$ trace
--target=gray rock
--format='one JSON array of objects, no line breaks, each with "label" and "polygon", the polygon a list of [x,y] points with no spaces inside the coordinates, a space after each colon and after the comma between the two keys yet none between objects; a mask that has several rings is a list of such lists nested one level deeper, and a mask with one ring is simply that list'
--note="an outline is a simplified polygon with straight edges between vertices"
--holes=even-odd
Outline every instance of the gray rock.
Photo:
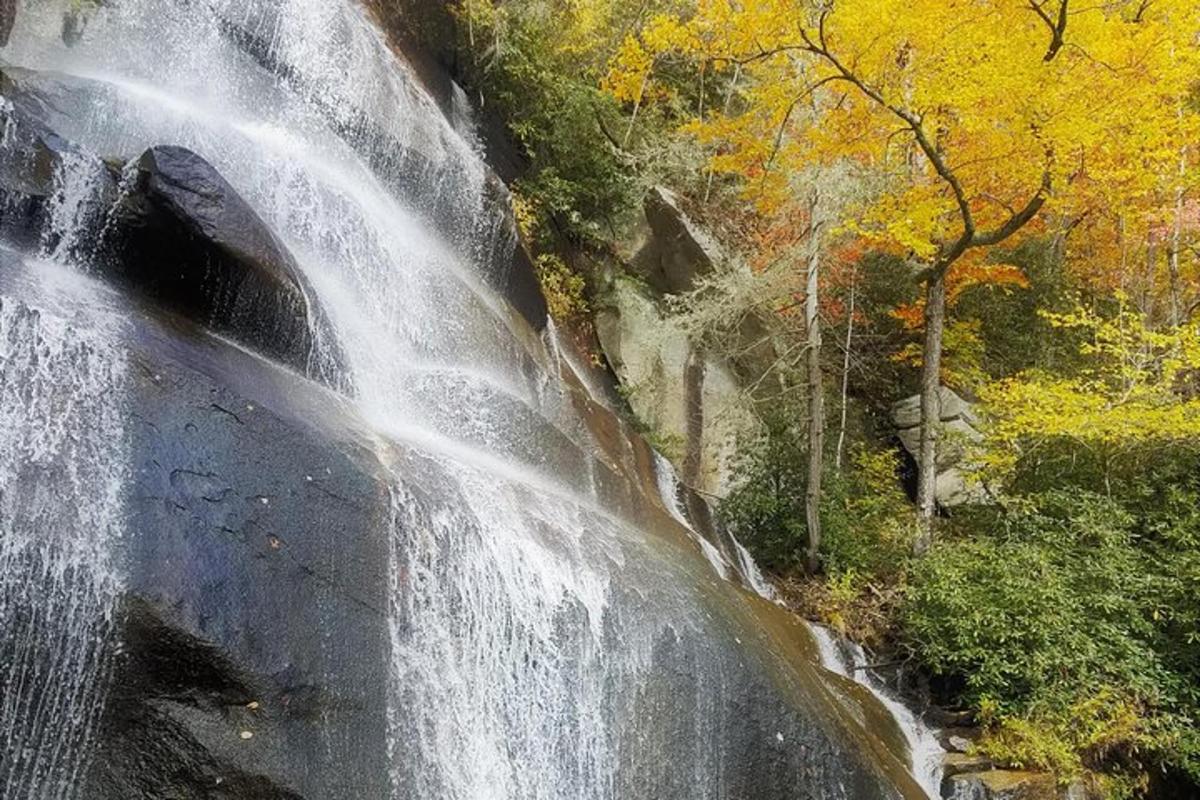
[{"label": "gray rock", "polygon": [[0,47],[7,44],[15,23],[18,7],[18,0],[0,0]]},{"label": "gray rock", "polygon": [[935,496],[939,505],[948,508],[962,505],[986,502],[988,495],[985,488],[963,470],[957,467],[950,467],[938,473],[935,485]]},{"label": "gray rock", "polygon": [[968,752],[971,746],[971,741],[967,737],[956,735],[951,735],[945,738],[946,748],[958,754],[964,754]]},{"label": "gray rock", "polygon": [[181,147],[163,146],[150,149],[137,159],[118,192],[114,166],[60,135],[52,125],[66,122],[64,114],[86,91],[21,70],[6,69],[0,72],[0,111],[10,143],[0,150],[0,237],[18,248],[91,264],[153,302],[222,333],[299,370],[305,370],[311,353],[310,311],[298,267],[286,249],[222,175],[198,155]]},{"label": "gray rock", "polygon": [[[390,649],[387,521],[393,509],[373,447],[361,437],[337,396],[278,365],[208,334],[185,320],[156,321],[137,312],[124,315],[123,344],[129,364],[118,403],[125,423],[121,451],[128,454],[122,504],[124,534],[115,556],[122,579],[113,628],[110,690],[95,728],[93,765],[76,789],[89,800],[157,800],[161,798],[368,798],[389,796],[387,740]],[[0,248],[0,302],[68,310],[72,301],[94,308],[125,307],[119,295],[98,283],[77,299],[41,294],[47,286]],[[5,491],[38,491],[20,480]],[[45,480],[33,471],[26,480]]]},{"label": "gray rock", "polygon": [[142,295],[303,371],[312,347],[308,308],[299,270],[292,257],[253,210],[209,163],[184,147],[162,146],[149,149],[137,160],[131,181],[127,176],[120,200],[111,212],[102,261],[111,273]]},{"label": "gray rock", "polygon": [[[963,463],[969,444],[980,441],[982,437],[977,427],[978,419],[970,404],[949,388],[944,386],[939,389],[941,408],[941,421],[934,434],[937,440],[936,455],[938,473],[935,494],[938,504],[947,508],[965,504],[985,501],[987,494],[983,487],[970,477],[970,465]],[[896,429],[896,436],[904,450],[918,463],[920,459],[920,396],[915,395],[894,403],[888,415]]]},{"label": "gray rock", "polygon": [[667,294],[681,293],[693,288],[696,278],[711,273],[722,258],[721,251],[716,242],[691,220],[681,208],[679,198],[665,187],[654,187],[644,199],[644,212],[650,234],[641,249],[630,261],[630,269],[658,291]]},{"label": "gray rock", "polygon": [[615,280],[594,321],[598,339],[634,413],[653,430],[664,453],[680,467],[686,482],[702,490],[723,494],[738,437],[753,431],[757,422],[744,403],[741,387],[729,365],[717,357],[696,353],[685,331],[664,314],[650,293],[627,278]]},{"label": "gray rock", "polygon": [[[939,388],[940,410],[940,420],[948,421],[961,419],[972,425],[978,424],[978,420],[969,403],[948,387],[943,386]],[[920,423],[920,395],[913,395],[894,404],[890,411],[890,418],[894,427],[901,429],[917,427]]]},{"label": "gray rock", "polygon": [[943,778],[949,778],[961,774],[987,771],[993,768],[990,760],[983,756],[972,755],[962,752],[952,752],[947,754],[942,758]]},{"label": "gray rock", "polygon": [[1003,770],[989,770],[980,772],[962,773],[948,777],[943,783],[943,796],[949,800],[1057,800],[1059,787],[1051,774]]}]

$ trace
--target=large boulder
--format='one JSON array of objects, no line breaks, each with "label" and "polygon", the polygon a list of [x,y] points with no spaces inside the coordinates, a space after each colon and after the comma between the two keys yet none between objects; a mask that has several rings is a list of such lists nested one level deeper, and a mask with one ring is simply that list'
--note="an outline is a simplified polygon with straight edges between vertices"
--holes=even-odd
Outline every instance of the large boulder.
[{"label": "large boulder", "polygon": [[685,213],[678,197],[665,187],[654,187],[647,195],[643,203],[647,231],[643,231],[640,247],[629,261],[629,268],[656,290],[665,294],[676,294],[693,289],[697,279],[714,271],[723,258],[719,245]]},{"label": "large boulder", "polygon": [[[938,394],[940,406],[940,419],[945,422],[962,420],[973,426],[978,425],[978,420],[969,403],[948,387],[940,385]],[[907,429],[920,426],[920,395],[913,395],[894,404],[890,410],[890,417],[893,425],[898,429]]]},{"label": "large boulder", "polygon": [[264,222],[218,171],[195,152],[176,146],[153,147],[128,165],[90,152],[61,134],[60,127],[73,134],[88,99],[101,91],[86,80],[7,67],[0,71],[0,119],[6,132],[6,146],[0,148],[0,238],[17,249],[83,264],[105,273],[144,298],[302,371],[307,368],[312,348],[311,313],[297,263]]},{"label": "large boulder", "polygon": [[368,450],[335,427],[316,427],[301,406],[319,401],[312,388],[230,348],[214,350],[206,359],[220,376],[215,380],[185,365],[196,356],[182,347],[183,363],[160,348],[180,348],[181,340],[157,340],[138,356],[148,369],[136,372],[131,450],[135,458],[134,484],[128,492],[131,536],[124,546],[128,573],[119,618],[120,649],[87,796],[136,800],[170,797],[378,797],[387,796],[386,699],[388,690],[387,543],[378,533],[389,510],[387,493]]},{"label": "large boulder", "polygon": [[624,277],[615,279],[595,317],[595,326],[600,343],[634,414],[649,427],[659,449],[681,468],[681,477],[689,486],[718,495],[726,488],[739,437],[753,430],[757,422],[746,406],[741,385],[726,361],[695,346],[686,332],[664,312],[654,296],[635,281]]},{"label": "large boulder", "polygon": [[[938,504],[944,508],[985,501],[987,495],[983,487],[971,477],[971,465],[966,462],[970,445],[980,441],[979,420],[969,403],[948,387],[942,386],[939,390],[940,421],[935,430],[937,476],[935,486],[935,497]],[[896,437],[903,449],[916,465],[920,465],[920,395],[914,395],[897,402],[890,409],[889,415]]]},{"label": "large boulder", "polygon": [[184,147],[162,146],[145,151],[126,175],[119,201],[110,213],[102,258],[115,276],[145,296],[298,369],[305,368],[312,346],[307,303],[298,268],[292,257],[249,205],[207,161]]}]

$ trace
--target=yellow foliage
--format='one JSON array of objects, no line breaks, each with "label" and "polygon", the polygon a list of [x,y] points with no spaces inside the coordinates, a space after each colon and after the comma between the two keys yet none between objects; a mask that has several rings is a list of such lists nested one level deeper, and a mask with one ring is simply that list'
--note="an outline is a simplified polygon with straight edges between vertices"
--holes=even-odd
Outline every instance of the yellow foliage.
[{"label": "yellow foliage", "polygon": [[[820,4],[790,0],[697,0],[690,15],[655,15],[612,61],[606,85],[622,100],[641,97],[655,61],[666,56],[690,59],[702,68],[741,66],[740,100],[728,115],[717,108],[685,126],[700,142],[718,145],[712,169],[743,176],[746,188],[769,210],[781,201],[787,177],[803,169],[848,159],[868,166],[884,177],[858,208],[848,209],[857,232],[881,247],[929,260],[962,234],[964,203],[980,232],[999,228],[1050,182],[1042,217],[1074,218],[1089,210],[1140,209],[1172,187],[1196,185],[1197,170],[1179,170],[1181,152],[1200,137],[1200,120],[1188,98],[1200,69],[1200,5],[1191,0],[1099,3],[1072,8],[1060,46],[1052,49],[1051,27],[1025,3],[1008,0],[840,0]],[[919,128],[962,186],[958,194],[923,150],[913,128]]]},{"label": "yellow foliage", "polygon": [[1139,703],[1115,688],[1102,688],[1072,705],[1065,714],[1032,713],[1025,716],[1001,715],[987,708],[987,729],[976,750],[999,764],[1022,769],[1046,770],[1054,773],[1063,784],[1086,774],[1083,756],[1094,761],[1114,753],[1133,753],[1153,747],[1170,746],[1169,738],[1156,731]]},{"label": "yellow foliage", "polygon": [[567,320],[587,313],[589,309],[585,296],[585,282],[582,276],[575,272],[558,256],[553,254],[541,254],[535,260],[535,270],[547,302],[548,310],[552,318],[559,320]]},{"label": "yellow foliage", "polygon": [[530,241],[533,237],[540,222],[538,210],[534,202],[517,192],[513,192],[511,197],[514,220],[522,238],[526,241]]},{"label": "yellow foliage", "polygon": [[1011,465],[1023,449],[1033,447],[1043,440],[1068,439],[1095,448],[1135,447],[1200,439],[1200,400],[1195,385],[1200,376],[1200,330],[1192,324],[1159,330],[1148,329],[1142,316],[1124,308],[1111,318],[1081,307],[1070,314],[1043,314],[1053,326],[1077,331],[1081,336],[1080,351],[1090,365],[1077,376],[1069,378],[1033,371],[990,385],[981,393],[989,414],[987,462],[1001,468]]},{"label": "yellow foliage", "polygon": [[615,58],[624,66],[621,71],[611,71],[602,86],[617,99],[626,102],[634,102],[640,100],[654,60],[637,38],[632,36],[627,36],[622,43]]}]

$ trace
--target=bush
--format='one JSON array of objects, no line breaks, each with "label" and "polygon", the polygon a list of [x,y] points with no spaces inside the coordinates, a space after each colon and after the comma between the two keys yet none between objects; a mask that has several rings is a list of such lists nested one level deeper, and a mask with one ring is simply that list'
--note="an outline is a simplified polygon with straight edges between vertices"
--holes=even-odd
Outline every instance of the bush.
[{"label": "bush", "polygon": [[[902,612],[903,632],[911,649],[930,670],[960,688],[959,696],[992,726],[981,747],[998,760],[1025,767],[1051,769],[1068,778],[1101,766],[1122,775],[1143,776],[1151,766],[1174,767],[1199,777],[1194,721],[1200,713],[1200,664],[1196,638],[1200,580],[1195,507],[1200,499],[1195,487],[1175,487],[1173,506],[1150,512],[1135,482],[1113,497],[1080,488],[1010,498],[1007,509],[979,509],[954,519],[949,538],[913,568]],[[1191,513],[1176,514],[1185,505]]]},{"label": "bush", "polygon": [[854,450],[844,472],[830,474],[827,479],[827,491],[822,503],[823,540],[822,555],[825,568],[831,575],[840,576],[850,573],[870,581],[890,581],[904,571],[910,557],[915,529],[912,508],[899,484],[897,454],[893,450],[875,451],[859,448]]},{"label": "bush", "polygon": [[552,253],[543,253],[535,258],[535,271],[547,302],[547,306],[550,316],[557,320],[567,320],[588,314],[589,308],[585,295],[585,282],[583,277],[570,269],[560,257]]},{"label": "bush", "polygon": [[741,444],[734,467],[734,488],[721,503],[718,512],[721,519],[748,549],[762,568],[770,572],[781,575],[803,570],[805,548],[808,536],[805,515],[805,497],[808,453],[806,439],[791,420],[803,419],[798,412],[794,415],[784,411],[766,418],[762,435]]}]

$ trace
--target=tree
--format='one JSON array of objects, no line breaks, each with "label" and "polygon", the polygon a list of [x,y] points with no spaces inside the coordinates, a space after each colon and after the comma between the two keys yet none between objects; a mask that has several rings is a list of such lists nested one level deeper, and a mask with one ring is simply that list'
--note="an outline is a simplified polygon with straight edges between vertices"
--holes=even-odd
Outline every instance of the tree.
[{"label": "tree", "polygon": [[1099,187],[1120,182],[1148,143],[1179,155],[1183,142],[1162,140],[1182,127],[1174,120],[1198,70],[1195,38],[1200,10],[1189,0],[1098,4],[1075,9],[1062,0],[981,3],[974,0],[830,0],[826,2],[700,0],[691,16],[657,15],[623,45],[613,72],[646,85],[657,64],[680,59],[706,70],[740,69],[742,92],[728,114],[716,109],[688,127],[697,136],[726,143],[714,165],[759,181],[766,202],[787,183],[786,174],[804,167],[853,161],[871,169],[873,192],[841,222],[881,249],[907,256],[924,290],[918,550],[929,548],[935,511],[935,464],[947,272],[969,252],[981,258],[1001,244],[1043,229],[1049,221],[1079,217]]},{"label": "tree", "polygon": [[1119,309],[1108,318],[1082,307],[1070,313],[1044,313],[1053,328],[1077,334],[1082,367],[1077,375],[1063,375],[1031,370],[990,385],[982,394],[989,412],[988,438],[982,460],[994,479],[1006,476],[1020,460],[1027,472],[1037,472],[1037,465],[1059,460],[1094,462],[1106,488],[1115,468],[1134,473],[1168,448],[1200,441],[1200,329],[1192,324],[1150,330],[1143,315],[1128,308],[1125,296],[1118,294]]},{"label": "tree", "polygon": [[814,191],[809,204],[809,252],[805,291],[805,328],[807,333],[806,354],[806,377],[808,409],[808,471],[806,489],[806,522],[808,534],[806,565],[810,575],[818,571],[822,531],[820,510],[824,464],[824,438],[825,426],[824,381],[821,366],[821,352],[822,338],[820,314],[820,296],[821,234],[822,222],[818,215],[820,202],[818,193]]}]

